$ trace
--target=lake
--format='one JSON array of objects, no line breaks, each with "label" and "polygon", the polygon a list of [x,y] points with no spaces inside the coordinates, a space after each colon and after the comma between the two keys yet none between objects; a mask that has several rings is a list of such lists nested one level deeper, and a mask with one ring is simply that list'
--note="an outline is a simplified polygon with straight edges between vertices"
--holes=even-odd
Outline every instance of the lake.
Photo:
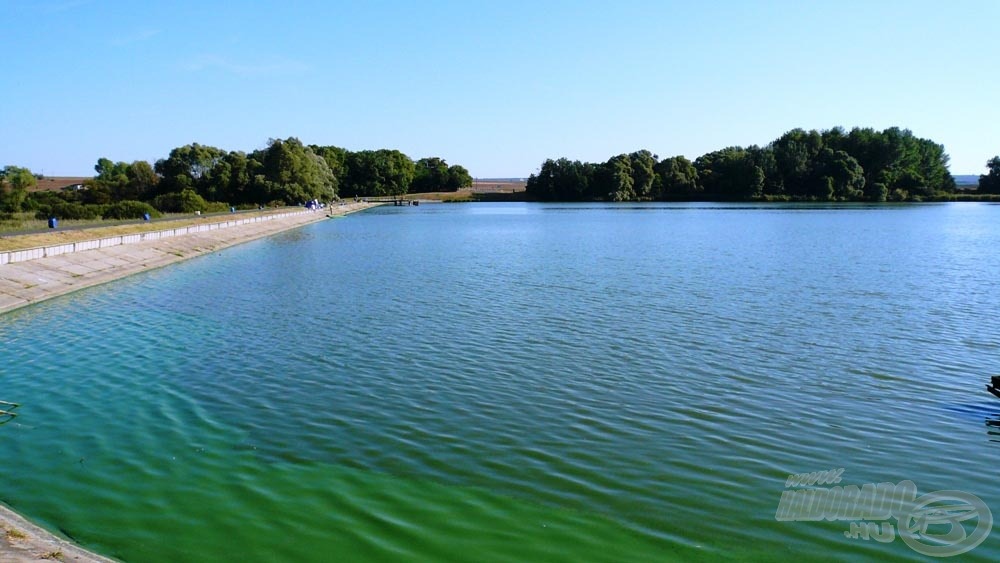
[{"label": "lake", "polygon": [[[889,205],[571,204],[497,203],[383,207],[291,231],[0,316],[0,399],[21,403],[18,417],[0,426],[0,452],[5,459],[0,499],[31,519],[98,552],[129,561],[609,561],[852,559],[923,559],[898,533],[887,543],[850,533],[857,520],[778,521],[776,512],[790,474],[842,469],[840,486],[913,481],[921,494],[961,490],[1000,510],[1000,402],[983,389],[990,375],[1000,374],[1000,206],[974,203]],[[1000,534],[992,534],[963,557],[1000,561]],[[974,535],[974,519],[957,525]]]}]

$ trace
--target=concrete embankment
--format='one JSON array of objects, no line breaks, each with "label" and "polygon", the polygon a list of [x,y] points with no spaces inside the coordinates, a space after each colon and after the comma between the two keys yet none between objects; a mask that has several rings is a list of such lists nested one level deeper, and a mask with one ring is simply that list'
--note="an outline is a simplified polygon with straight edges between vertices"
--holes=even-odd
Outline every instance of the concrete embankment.
[{"label": "concrete embankment", "polygon": [[65,540],[58,538],[41,528],[31,523],[9,509],[0,504],[0,563],[30,563],[59,561],[81,563],[115,563],[113,560],[88,552]]},{"label": "concrete embankment", "polygon": [[244,222],[232,220],[186,228],[183,233],[172,231],[159,231],[7,253],[6,263],[0,263],[0,314],[47,299],[149,270],[324,219],[330,214],[341,215],[368,208],[374,204],[355,203],[318,210],[286,214],[269,220]]}]

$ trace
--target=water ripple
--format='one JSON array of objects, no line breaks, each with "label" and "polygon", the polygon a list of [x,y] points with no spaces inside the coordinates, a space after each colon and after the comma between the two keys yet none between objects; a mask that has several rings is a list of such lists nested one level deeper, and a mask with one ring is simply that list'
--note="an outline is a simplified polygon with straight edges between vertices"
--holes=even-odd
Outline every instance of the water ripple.
[{"label": "water ripple", "polygon": [[[752,206],[470,206],[385,208],[252,243],[0,317],[0,397],[22,403],[16,420],[0,426],[0,449],[18,463],[6,471],[0,497],[46,525],[63,527],[88,546],[132,561],[231,560],[231,545],[244,545],[250,560],[382,559],[476,560],[782,560],[828,552],[838,559],[915,558],[901,542],[877,546],[843,539],[844,523],[778,522],[773,517],[788,473],[845,467],[848,483],[914,480],[922,490],[961,489],[1000,502],[989,479],[1000,455],[1000,411],[981,386],[996,369],[1000,315],[992,290],[999,271],[990,256],[1000,240],[996,208],[978,207],[958,220],[949,207],[787,209]],[[983,544],[974,553],[989,559],[1000,556],[995,546]]]}]

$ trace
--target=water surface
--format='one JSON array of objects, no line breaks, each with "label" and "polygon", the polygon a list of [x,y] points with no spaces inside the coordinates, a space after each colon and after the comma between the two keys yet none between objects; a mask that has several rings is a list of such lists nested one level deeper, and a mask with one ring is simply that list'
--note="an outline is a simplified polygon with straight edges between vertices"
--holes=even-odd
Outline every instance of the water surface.
[{"label": "water surface", "polygon": [[[777,522],[774,515],[788,474],[844,467],[844,485],[913,479],[922,493],[948,489],[969,491],[1000,511],[1000,445],[986,422],[1000,419],[1000,403],[982,390],[990,374],[998,374],[1000,207],[984,204],[879,206],[462,204],[379,209],[317,224],[0,316],[0,399],[22,403],[17,419],[0,426],[1,500],[25,515],[100,552],[130,561],[384,560],[577,561],[859,559],[920,558],[898,539],[889,544],[845,538],[848,522]],[[994,534],[967,556],[1000,560],[1000,534]]]}]

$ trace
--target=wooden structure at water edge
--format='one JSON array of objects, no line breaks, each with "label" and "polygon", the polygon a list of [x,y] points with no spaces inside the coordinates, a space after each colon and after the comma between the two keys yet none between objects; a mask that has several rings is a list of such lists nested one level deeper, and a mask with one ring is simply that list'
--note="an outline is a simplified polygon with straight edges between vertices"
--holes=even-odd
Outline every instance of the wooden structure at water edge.
[{"label": "wooden structure at water edge", "polygon": [[363,201],[367,203],[391,203],[395,206],[419,206],[420,200],[391,196],[384,196],[380,197],[373,197],[365,198]]}]

